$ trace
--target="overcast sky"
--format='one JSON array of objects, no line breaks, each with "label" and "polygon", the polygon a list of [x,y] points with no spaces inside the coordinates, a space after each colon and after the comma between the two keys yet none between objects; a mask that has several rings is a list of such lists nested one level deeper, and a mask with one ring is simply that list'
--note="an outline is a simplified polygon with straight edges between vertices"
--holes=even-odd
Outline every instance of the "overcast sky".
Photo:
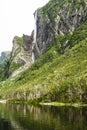
[{"label": "overcast sky", "polygon": [[42,6],[46,4],[49,0],[0,0],[0,54],[2,51],[6,51],[11,50],[12,46],[12,41],[15,35],[20,36],[22,36],[24,34],[30,35],[30,34],[34,27],[34,19],[33,14],[34,12],[37,8]]}]

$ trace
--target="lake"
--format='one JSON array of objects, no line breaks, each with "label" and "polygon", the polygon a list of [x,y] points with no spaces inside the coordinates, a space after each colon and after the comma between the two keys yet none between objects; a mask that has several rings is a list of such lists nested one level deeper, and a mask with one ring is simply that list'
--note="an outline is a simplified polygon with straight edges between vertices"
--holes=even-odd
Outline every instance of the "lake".
[{"label": "lake", "polygon": [[78,108],[70,107],[59,107],[45,106],[33,107],[35,106],[24,105],[0,104],[0,130],[87,130],[87,107]]}]

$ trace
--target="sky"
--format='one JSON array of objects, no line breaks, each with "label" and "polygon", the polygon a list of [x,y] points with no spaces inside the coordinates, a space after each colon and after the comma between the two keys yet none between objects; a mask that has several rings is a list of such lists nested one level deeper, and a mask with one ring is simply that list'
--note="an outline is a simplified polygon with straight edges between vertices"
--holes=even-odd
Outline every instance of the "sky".
[{"label": "sky", "polygon": [[0,0],[0,54],[3,51],[8,51],[12,49],[12,41],[15,35],[20,36],[24,35],[22,34],[30,35],[32,31],[34,28],[34,18],[33,14],[37,8],[44,6],[49,0]]}]

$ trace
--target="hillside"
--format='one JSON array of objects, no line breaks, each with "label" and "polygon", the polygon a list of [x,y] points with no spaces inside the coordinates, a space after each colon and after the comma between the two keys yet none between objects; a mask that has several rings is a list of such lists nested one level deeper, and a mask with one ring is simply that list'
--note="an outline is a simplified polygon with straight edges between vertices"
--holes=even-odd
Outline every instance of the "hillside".
[{"label": "hillside", "polygon": [[0,63],[4,61],[4,60],[9,58],[10,54],[10,52],[8,51],[4,51],[6,52],[2,52],[0,58]]},{"label": "hillside", "polygon": [[0,58],[0,81],[4,80],[9,77],[8,72],[9,68],[9,64],[10,60],[9,62],[10,58],[10,51],[4,51],[6,52],[2,52]]},{"label": "hillside", "polygon": [[[87,103],[87,16],[86,18],[87,14],[86,8],[87,10],[87,4],[86,0],[65,0],[62,2],[59,0],[53,1],[55,0],[51,0],[47,5],[42,8],[37,10],[35,14],[35,17],[37,14],[36,24],[37,22],[36,27],[37,31],[34,32],[34,40],[33,49],[31,53],[33,52],[36,61],[24,71],[14,77],[10,77],[6,80],[2,82],[0,82],[0,97],[6,99],[13,99],[17,101],[28,101],[37,102],[41,101],[48,102],[56,101],[61,102],[71,102],[69,103],[76,102]],[[56,23],[55,21],[56,18]]]}]

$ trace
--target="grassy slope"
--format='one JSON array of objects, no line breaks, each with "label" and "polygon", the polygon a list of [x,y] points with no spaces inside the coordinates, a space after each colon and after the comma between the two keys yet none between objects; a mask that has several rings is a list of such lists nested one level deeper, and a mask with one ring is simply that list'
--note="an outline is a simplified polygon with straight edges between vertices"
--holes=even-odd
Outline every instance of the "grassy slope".
[{"label": "grassy slope", "polygon": [[[0,93],[1,97],[5,98],[26,99],[40,98],[45,101],[51,101],[70,102],[87,102],[87,40],[86,36],[87,32],[87,22],[86,22],[82,24],[82,25],[78,27],[72,36],[70,41],[69,44],[73,45],[71,49],[67,50],[64,54],[59,54],[57,48],[60,41],[59,41],[51,47],[48,50],[42,57],[33,64],[30,68],[25,71],[21,73],[16,77],[14,78],[10,78],[6,81],[2,82],[1,85]],[[78,36],[81,35],[81,38]]]}]

